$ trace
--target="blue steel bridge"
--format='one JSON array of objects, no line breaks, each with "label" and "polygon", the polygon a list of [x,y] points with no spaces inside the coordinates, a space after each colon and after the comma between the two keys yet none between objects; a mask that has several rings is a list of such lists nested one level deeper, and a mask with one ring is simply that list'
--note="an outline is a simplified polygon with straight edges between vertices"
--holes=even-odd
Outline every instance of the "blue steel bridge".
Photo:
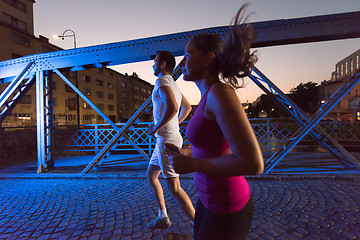
[{"label": "blue steel bridge", "polygon": [[[37,136],[37,172],[41,173],[52,169],[54,165],[54,134],[52,90],[52,73],[56,74],[67,84],[104,119],[111,128],[105,144],[95,149],[95,155],[81,172],[88,173],[97,167],[117,149],[122,146],[131,146],[143,159],[148,160],[150,152],[143,149],[134,132],[141,116],[151,108],[151,98],[147,99],[125,124],[118,125],[113,122],[74,85],[58,69],[66,68],[75,71],[130,63],[150,60],[156,53],[157,49],[166,49],[170,51],[176,56],[182,56],[186,44],[190,38],[202,33],[216,33],[223,37],[227,31],[227,27],[213,27],[191,31],[120,42],[32,55],[0,62],[0,79],[9,85],[0,96],[0,124],[31,87],[35,84],[36,88]],[[309,116],[280,90],[276,85],[276,79],[270,80],[255,66],[249,78],[272,99],[280,104],[287,111],[298,128],[281,146],[266,159],[264,174],[270,173],[278,163],[302,141],[305,137],[309,137],[316,142],[335,159],[350,169],[360,169],[360,163],[352,154],[345,149],[324,125],[320,123],[325,116],[360,80],[360,72],[349,77],[341,88],[332,95],[313,116]],[[360,12],[345,13],[290,19],[282,19],[270,21],[252,23],[258,37],[252,45],[256,48],[292,44],[326,41],[333,41],[360,37]],[[172,74],[176,80],[182,74],[178,66]],[[265,137],[258,134],[259,141],[270,141],[269,134]],[[93,136],[94,143],[99,141],[98,134]],[[81,130],[75,134],[84,134],[85,130]],[[86,136],[82,135],[78,140]],[[254,129],[259,126],[253,125]]]}]

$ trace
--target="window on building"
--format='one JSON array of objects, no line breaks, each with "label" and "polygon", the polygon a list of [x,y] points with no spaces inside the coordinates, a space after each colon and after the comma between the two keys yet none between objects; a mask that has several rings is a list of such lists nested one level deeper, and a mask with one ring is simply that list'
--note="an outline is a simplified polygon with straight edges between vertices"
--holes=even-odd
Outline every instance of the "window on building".
[{"label": "window on building", "polygon": [[16,26],[20,29],[24,31],[28,30],[27,29],[27,26],[25,22],[22,21],[17,19]]},{"label": "window on building", "polygon": [[356,69],[359,69],[360,64],[359,61],[359,56],[356,56],[356,60],[357,58],[356,63]]},{"label": "window on building", "polygon": [[17,8],[21,11],[25,12],[26,14],[26,5],[23,3],[19,1],[15,1],[17,2]]},{"label": "window on building", "polygon": [[69,99],[65,99],[65,107],[69,109],[70,110],[75,110],[76,108],[76,98],[67,98]]},{"label": "window on building", "polygon": [[4,0],[2,1],[12,6],[25,13],[26,13],[26,5],[22,2],[18,0]]},{"label": "window on building", "polygon": [[26,47],[30,47],[30,39],[24,37],[14,33],[12,33],[12,41],[15,43]]},{"label": "window on building", "polygon": [[108,73],[108,77],[113,78],[114,76],[114,74],[113,73],[109,71]]},{"label": "window on building", "polygon": [[136,85],[134,85],[134,89],[137,91],[140,90],[140,87]]},{"label": "window on building", "polygon": [[345,65],[341,64],[341,68],[340,72],[341,70],[340,75],[343,76],[344,74],[344,66]]},{"label": "window on building", "polygon": [[99,86],[103,86],[103,81],[98,79],[96,79],[96,85]]},{"label": "window on building", "polygon": [[75,76],[76,72],[71,71],[67,72],[70,74],[68,76],[73,79],[75,78]]},{"label": "window on building", "polygon": [[21,30],[25,31],[27,30],[27,26],[25,22],[22,21],[15,17],[9,15],[3,12],[3,21]]},{"label": "window on building", "polygon": [[91,121],[92,117],[90,114],[87,114],[83,115],[83,121]]},{"label": "window on building", "polygon": [[151,94],[151,90],[147,90],[147,93],[150,94]]},{"label": "window on building", "polygon": [[140,96],[138,95],[134,95],[134,99],[136,100],[140,100]]},{"label": "window on building", "polygon": [[74,90],[67,84],[65,84],[65,92],[74,93]]},{"label": "window on building", "polygon": [[85,75],[83,75],[82,78],[84,82],[90,83],[90,77]]},{"label": "window on building", "polygon": [[345,74],[348,74],[348,62],[346,62],[345,65]]},{"label": "window on building", "polygon": [[104,108],[104,104],[100,103],[98,103],[98,108],[101,110],[105,109]]},{"label": "window on building", "polygon": [[31,114],[29,113],[14,113],[14,118],[17,120],[29,120],[27,121],[31,120]]},{"label": "window on building", "polygon": [[114,99],[114,95],[112,94],[108,94],[108,98],[109,100],[113,100]]},{"label": "window on building", "polygon": [[7,23],[8,24],[12,25],[12,16],[9,15],[3,12],[2,16],[3,22]]},{"label": "window on building", "polygon": [[114,111],[114,105],[108,105],[108,111]]},{"label": "window on building", "polygon": [[103,70],[101,68],[97,68],[96,71],[97,73],[102,75],[103,74]]},{"label": "window on building", "polygon": [[121,87],[126,88],[127,86],[126,82],[121,81],[120,84]]},{"label": "window on building", "polygon": [[75,77],[76,72],[71,71],[67,70],[63,70],[61,71],[65,77],[74,79]]},{"label": "window on building", "polygon": [[121,95],[122,98],[126,98],[127,97],[127,93],[126,92],[122,92]]},{"label": "window on building", "polygon": [[107,85],[109,89],[113,89],[113,83],[108,82]]},{"label": "window on building", "polygon": [[83,88],[83,92],[86,96],[90,96],[91,94],[91,89],[89,89]]},{"label": "window on building", "polygon": [[96,96],[99,98],[103,98],[103,92],[99,91],[96,91]]},{"label": "window on building", "polygon": [[90,109],[91,108],[89,104],[88,103],[84,101],[83,104],[83,108],[86,109]]},{"label": "window on building", "polygon": [[332,80],[335,80],[335,72],[334,72],[331,77]]},{"label": "window on building", "polygon": [[26,95],[22,97],[19,103],[24,104],[31,104],[31,95]]},{"label": "window on building", "polygon": [[76,120],[75,115],[67,114],[66,117],[66,121],[75,121]]},{"label": "window on building", "polygon": [[350,72],[353,72],[354,70],[354,61],[352,58],[350,61]]},{"label": "window on building", "polygon": [[126,111],[127,107],[126,108],[126,103],[121,103],[119,111],[120,111],[121,114],[123,112]]}]

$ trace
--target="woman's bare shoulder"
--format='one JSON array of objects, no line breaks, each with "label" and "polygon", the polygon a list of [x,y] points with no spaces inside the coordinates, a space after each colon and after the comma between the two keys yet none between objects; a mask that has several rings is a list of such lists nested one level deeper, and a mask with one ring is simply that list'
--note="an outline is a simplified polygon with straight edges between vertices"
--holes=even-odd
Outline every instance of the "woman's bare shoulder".
[{"label": "woman's bare shoulder", "polygon": [[229,98],[236,96],[235,89],[227,84],[219,82],[219,83],[214,84],[209,93],[210,96],[211,94],[211,97],[219,98],[223,99],[224,98],[231,97]]}]

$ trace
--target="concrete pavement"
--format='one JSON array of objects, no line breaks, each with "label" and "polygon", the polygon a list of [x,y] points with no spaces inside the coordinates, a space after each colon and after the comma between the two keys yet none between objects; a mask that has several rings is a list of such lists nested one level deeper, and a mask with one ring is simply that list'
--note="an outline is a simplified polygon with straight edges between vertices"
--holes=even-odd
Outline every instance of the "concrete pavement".
[{"label": "concrete pavement", "polygon": [[[192,226],[189,220],[169,193],[165,194],[168,212],[173,224],[169,229],[149,231],[145,225],[157,215],[157,209],[151,191],[144,177],[146,165],[140,164],[135,167],[122,167],[123,170],[107,168],[87,174],[79,174],[74,171],[69,173],[70,169],[83,169],[72,166],[68,169],[64,166],[56,171],[43,174],[34,174],[34,169],[25,164],[3,168],[0,172],[0,239],[191,239]],[[352,172],[346,173],[342,172],[334,174],[273,174],[247,178],[253,190],[256,209],[254,219],[248,239],[360,239],[360,174]],[[192,180],[192,174],[180,177],[182,186],[195,205],[197,196]],[[161,181],[165,187],[165,182]]]}]

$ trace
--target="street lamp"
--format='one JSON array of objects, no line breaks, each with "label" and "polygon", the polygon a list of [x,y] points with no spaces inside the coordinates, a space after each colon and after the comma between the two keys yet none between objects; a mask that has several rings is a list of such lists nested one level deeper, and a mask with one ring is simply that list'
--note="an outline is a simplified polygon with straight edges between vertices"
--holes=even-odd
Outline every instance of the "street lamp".
[{"label": "street lamp", "polygon": [[[73,37],[74,43],[74,49],[76,49],[76,36],[74,31],[70,29],[68,29],[64,31],[62,35],[59,35],[55,37],[60,38],[63,40],[67,37]],[[77,123],[78,129],[80,126],[80,117],[79,100],[79,96],[80,95],[76,94],[77,113]],[[75,71],[75,83],[77,90],[78,88],[78,80],[77,71]],[[69,32],[71,33],[68,33]]]},{"label": "street lamp", "polygon": [[[73,37],[74,41],[74,49],[76,49],[76,36],[74,31],[70,29],[68,29],[64,31],[62,35],[55,36],[62,39],[63,41],[65,37]],[[67,32],[71,32],[71,34],[66,35]]]}]

